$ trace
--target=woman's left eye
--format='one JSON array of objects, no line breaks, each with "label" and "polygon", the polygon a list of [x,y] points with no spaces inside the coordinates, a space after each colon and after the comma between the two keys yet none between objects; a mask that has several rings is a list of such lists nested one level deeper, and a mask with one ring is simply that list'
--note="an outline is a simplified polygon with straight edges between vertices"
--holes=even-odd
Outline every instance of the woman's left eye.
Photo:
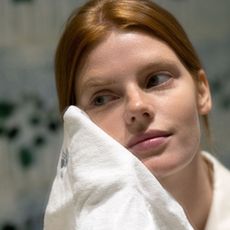
[{"label": "woman's left eye", "polygon": [[150,88],[159,86],[165,83],[173,77],[169,74],[165,73],[157,73],[159,74],[155,74],[149,77],[147,81],[146,88],[148,89]]}]

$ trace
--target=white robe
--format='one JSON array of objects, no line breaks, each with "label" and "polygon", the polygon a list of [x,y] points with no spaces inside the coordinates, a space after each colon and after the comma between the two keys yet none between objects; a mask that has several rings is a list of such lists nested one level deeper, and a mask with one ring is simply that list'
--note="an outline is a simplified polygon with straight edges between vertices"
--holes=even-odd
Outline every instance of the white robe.
[{"label": "white robe", "polygon": [[230,171],[226,168],[213,156],[205,152],[203,153],[207,160],[212,164],[213,168],[213,199],[211,207],[205,230],[230,230],[230,198]]}]

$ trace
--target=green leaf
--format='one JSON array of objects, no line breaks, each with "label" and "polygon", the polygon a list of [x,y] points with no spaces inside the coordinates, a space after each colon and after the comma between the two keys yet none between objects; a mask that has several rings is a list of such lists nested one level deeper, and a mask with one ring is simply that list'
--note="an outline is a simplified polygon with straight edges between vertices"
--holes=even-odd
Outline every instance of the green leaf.
[{"label": "green leaf", "polygon": [[25,147],[22,147],[19,151],[19,160],[23,168],[25,168],[25,169],[30,167],[34,162],[34,159],[32,151],[27,147],[23,146]]},{"label": "green leaf", "polygon": [[14,104],[13,104],[9,102],[4,101],[0,102],[0,119],[5,119],[12,115],[13,112],[15,108]]}]

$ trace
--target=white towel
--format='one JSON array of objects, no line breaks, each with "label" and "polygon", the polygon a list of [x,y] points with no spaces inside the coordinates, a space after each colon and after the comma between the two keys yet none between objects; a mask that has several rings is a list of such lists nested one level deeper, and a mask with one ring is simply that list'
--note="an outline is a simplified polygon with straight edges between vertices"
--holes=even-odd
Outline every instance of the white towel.
[{"label": "white towel", "polygon": [[150,172],[135,156],[98,127],[79,109],[74,106],[69,107],[64,116],[64,140],[56,176],[53,185],[45,215],[44,226],[44,230],[182,230],[193,229],[189,223],[181,207],[163,188],[156,179]]}]

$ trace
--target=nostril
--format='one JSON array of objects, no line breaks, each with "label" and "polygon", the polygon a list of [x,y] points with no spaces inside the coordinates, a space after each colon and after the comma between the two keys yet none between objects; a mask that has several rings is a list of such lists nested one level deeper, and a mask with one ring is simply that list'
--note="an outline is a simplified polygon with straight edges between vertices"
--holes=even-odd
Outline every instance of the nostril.
[{"label": "nostril", "polygon": [[145,117],[150,117],[150,114],[148,112],[144,112],[143,115]]},{"label": "nostril", "polygon": [[135,117],[133,115],[131,118],[132,123],[133,122],[135,121]]},{"label": "nostril", "polygon": [[[147,112],[143,112],[142,115],[142,117],[146,118],[150,118],[152,116]],[[136,116],[132,115],[134,116],[131,116],[130,120],[132,123],[136,121]],[[141,120],[141,117],[140,118]]]}]

